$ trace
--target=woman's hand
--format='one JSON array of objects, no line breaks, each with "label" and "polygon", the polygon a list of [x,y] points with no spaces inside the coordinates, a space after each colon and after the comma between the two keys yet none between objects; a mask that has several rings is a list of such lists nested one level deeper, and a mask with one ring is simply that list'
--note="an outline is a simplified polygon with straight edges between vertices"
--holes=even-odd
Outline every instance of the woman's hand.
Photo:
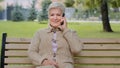
[{"label": "woman's hand", "polygon": [[52,60],[47,59],[43,61],[42,65],[44,66],[48,65],[52,65],[56,67],[57,68],[58,68],[58,63],[53,60]]},{"label": "woman's hand", "polygon": [[[60,22],[63,24],[58,27],[61,28],[63,30],[67,28],[67,21],[66,21],[66,18],[64,17],[61,20]],[[63,23],[62,23],[63,22]]]}]

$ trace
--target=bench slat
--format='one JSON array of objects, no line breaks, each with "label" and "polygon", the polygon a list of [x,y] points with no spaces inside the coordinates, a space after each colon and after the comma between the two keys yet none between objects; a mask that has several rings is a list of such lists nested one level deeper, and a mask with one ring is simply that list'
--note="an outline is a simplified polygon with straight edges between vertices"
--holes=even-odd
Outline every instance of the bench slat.
[{"label": "bench slat", "polygon": [[86,50],[120,50],[120,44],[85,44],[83,49]]},{"label": "bench slat", "polygon": [[[86,50],[120,50],[120,44],[113,44],[115,45],[111,44],[85,44],[83,49]],[[22,49],[28,49],[29,45],[30,44],[6,44],[6,49],[17,49],[15,50]]]},{"label": "bench slat", "polygon": [[90,44],[94,43],[92,44],[99,43],[111,43],[109,44],[119,43],[120,45],[120,38],[81,38],[80,40],[86,44]]},{"label": "bench slat", "polygon": [[31,65],[32,66],[20,65],[5,65],[5,68],[35,68],[35,66]]},{"label": "bench slat", "polygon": [[13,44],[17,43],[22,44],[24,43],[29,44],[31,40],[32,39],[26,38],[6,38],[6,43],[15,43]]},{"label": "bench slat", "polygon": [[[113,57],[120,57],[120,51],[82,51],[80,54],[80,56],[88,56],[86,57],[93,56],[99,56],[103,57],[101,56],[106,57],[104,56],[108,57],[106,56],[110,57],[108,56]],[[27,51],[5,51],[5,56],[27,56],[27,54],[28,56]]]},{"label": "bench slat", "polygon": [[[120,66],[118,65],[112,65],[114,66],[110,65],[111,66],[107,65],[109,66],[99,65],[95,65],[93,66],[77,66],[74,68],[120,68]],[[13,66],[5,65],[5,68],[35,68],[35,66]]]},{"label": "bench slat", "polygon": [[[102,65],[96,65],[92,66],[88,65],[90,66],[75,66],[75,68],[120,68],[120,65],[106,65],[108,66]],[[5,68],[36,68],[33,66],[19,66],[21,65],[17,66],[5,65]]]},{"label": "bench slat", "polygon": [[113,65],[116,64],[120,64],[120,58],[75,58],[75,63],[78,64],[109,64]]},{"label": "bench slat", "polygon": [[15,49],[17,49],[15,50],[22,49],[20,50],[25,49],[27,50],[29,46],[28,45],[30,44],[6,44],[6,49],[12,49],[10,50]]},{"label": "bench slat", "polygon": [[29,58],[5,58],[5,63],[12,64],[31,64],[31,62]]},{"label": "bench slat", "polygon": [[104,65],[91,65],[93,66],[87,65],[89,66],[77,66],[74,68],[120,68],[120,65],[106,65],[108,66]]},{"label": "bench slat", "polygon": [[80,56],[117,56],[118,57],[119,56],[120,58],[120,51],[82,51],[80,54]]},{"label": "bench slat", "polygon": [[22,56],[20,57],[24,56],[28,56],[27,51],[5,51],[5,56],[14,56],[12,57],[17,56]]},{"label": "bench slat", "polygon": [[[85,43],[90,43],[88,44],[93,43],[120,43],[120,39],[118,38],[113,38],[109,39],[111,38],[105,39],[106,38],[99,39],[101,38],[97,39],[99,38],[84,38],[86,39],[83,38],[79,39]],[[29,38],[8,38],[7,37],[6,42],[29,42],[30,44],[31,39]]]},{"label": "bench slat", "polygon": [[[120,58],[82,58],[80,59],[75,59],[75,63],[78,64],[109,64],[113,65],[116,64],[120,64]],[[31,64],[31,62],[29,58],[5,58],[5,63],[12,64]],[[92,62],[91,63],[91,61],[92,61]]]}]

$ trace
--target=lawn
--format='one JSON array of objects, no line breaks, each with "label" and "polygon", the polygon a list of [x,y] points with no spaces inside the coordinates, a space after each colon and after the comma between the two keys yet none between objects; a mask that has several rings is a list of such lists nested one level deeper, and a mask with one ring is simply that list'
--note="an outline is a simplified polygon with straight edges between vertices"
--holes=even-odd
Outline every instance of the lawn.
[{"label": "lawn", "polygon": [[[102,23],[76,23],[72,22],[74,23],[69,23],[68,26],[70,29],[76,30],[79,36],[83,38],[116,38],[120,37],[120,23],[112,23],[111,26],[114,32],[110,33],[111,32],[103,32],[102,29]],[[48,25],[44,23],[41,24],[36,22],[13,22],[9,21],[5,22],[6,21],[0,21],[0,34],[4,33],[4,32],[8,33],[8,36],[11,37],[32,37],[35,32],[39,29],[46,28]],[[1,35],[0,37],[1,39]]]},{"label": "lawn", "polygon": [[[120,23],[111,23],[111,26],[114,32],[103,32],[102,29],[102,23],[88,23],[90,22],[83,23],[79,22],[81,23],[77,23],[73,22],[74,23],[69,23],[68,26],[70,29],[76,30],[80,38],[120,38]],[[26,37],[31,38],[36,31],[40,29],[45,28],[48,26],[46,23],[41,23],[41,24],[37,22],[14,22],[10,21],[4,22],[6,21],[0,21],[0,35],[1,33],[0,38],[0,45],[1,43],[2,33],[6,32],[8,35],[8,37]]]}]

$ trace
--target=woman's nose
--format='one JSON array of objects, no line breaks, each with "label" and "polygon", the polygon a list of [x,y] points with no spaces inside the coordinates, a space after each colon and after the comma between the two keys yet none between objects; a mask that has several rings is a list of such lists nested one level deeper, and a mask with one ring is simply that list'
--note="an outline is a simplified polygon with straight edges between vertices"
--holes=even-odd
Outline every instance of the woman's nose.
[{"label": "woman's nose", "polygon": [[57,19],[57,16],[55,14],[54,19]]}]

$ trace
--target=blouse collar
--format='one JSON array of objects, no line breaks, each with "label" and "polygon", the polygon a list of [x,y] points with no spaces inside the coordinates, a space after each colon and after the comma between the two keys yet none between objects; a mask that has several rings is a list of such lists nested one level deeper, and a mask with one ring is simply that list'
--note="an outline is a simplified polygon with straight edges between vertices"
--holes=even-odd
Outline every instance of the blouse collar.
[{"label": "blouse collar", "polygon": [[51,32],[62,31],[62,29],[58,27],[59,28],[55,28],[50,25],[49,24],[48,31],[49,32]]}]

